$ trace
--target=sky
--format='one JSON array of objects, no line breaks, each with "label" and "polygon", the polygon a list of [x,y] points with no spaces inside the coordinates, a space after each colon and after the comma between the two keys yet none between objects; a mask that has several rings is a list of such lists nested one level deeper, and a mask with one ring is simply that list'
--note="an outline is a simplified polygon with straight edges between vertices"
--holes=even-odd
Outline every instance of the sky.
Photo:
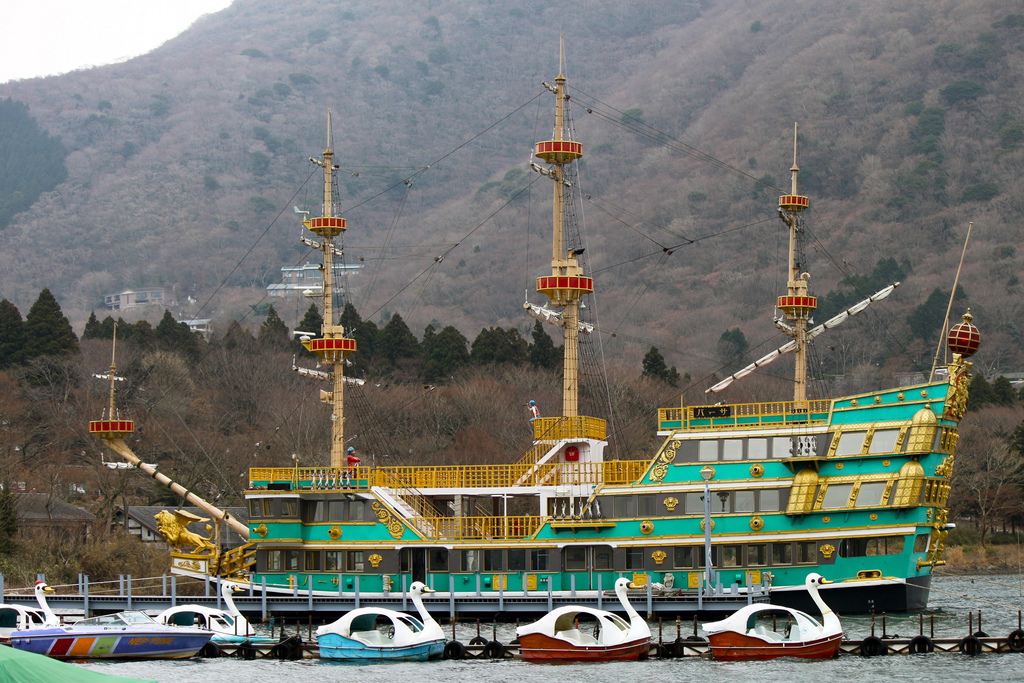
[{"label": "sky", "polygon": [[230,0],[7,0],[0,15],[0,83],[20,79],[59,74],[78,69],[120,62],[148,52],[184,31],[200,16],[222,10],[231,4]]}]

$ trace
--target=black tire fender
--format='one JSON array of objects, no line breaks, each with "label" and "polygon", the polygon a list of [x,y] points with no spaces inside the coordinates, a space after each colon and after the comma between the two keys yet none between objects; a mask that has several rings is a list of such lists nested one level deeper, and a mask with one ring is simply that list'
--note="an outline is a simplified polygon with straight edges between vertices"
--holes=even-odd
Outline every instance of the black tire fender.
[{"label": "black tire fender", "polygon": [[448,660],[461,660],[465,658],[466,652],[465,646],[461,642],[452,640],[445,644],[443,655],[443,659]]},{"label": "black tire fender", "polygon": [[505,654],[505,648],[503,644],[495,639],[486,643],[484,646],[481,654],[483,658],[490,659],[502,659]]},{"label": "black tire fender", "polygon": [[881,639],[875,636],[869,636],[862,641],[861,648],[861,654],[866,657],[883,656],[887,654],[888,648],[881,640]]},{"label": "black tire fender", "polygon": [[913,654],[920,653],[930,653],[934,652],[935,647],[930,637],[923,635],[918,635],[911,639],[908,646],[908,652]]},{"label": "black tire fender", "polygon": [[960,641],[958,648],[961,653],[973,656],[980,654],[983,649],[982,643],[978,637],[973,635],[969,635]]},{"label": "black tire fender", "polygon": [[220,647],[215,643],[209,640],[200,650],[198,654],[200,657],[207,658],[216,658],[221,656],[222,654]]},{"label": "black tire fender", "polygon": [[1007,644],[1010,650],[1017,653],[1024,652],[1024,630],[1016,629],[1007,636]]}]

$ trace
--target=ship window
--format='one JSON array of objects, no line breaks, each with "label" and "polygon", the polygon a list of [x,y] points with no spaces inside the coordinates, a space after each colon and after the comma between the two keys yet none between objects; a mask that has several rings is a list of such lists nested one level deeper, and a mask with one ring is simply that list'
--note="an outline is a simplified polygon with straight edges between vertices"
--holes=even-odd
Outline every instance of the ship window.
[{"label": "ship window", "polygon": [[441,548],[439,549],[431,549],[428,552],[429,566],[431,572],[449,572],[449,550]]},{"label": "ship window", "polygon": [[853,484],[833,484],[828,486],[822,505],[822,509],[834,509],[847,507],[852,489]]},{"label": "ship window", "polygon": [[787,458],[792,457],[793,445],[792,438],[788,437],[776,437],[772,439],[772,457],[778,459]]},{"label": "ship window", "polygon": [[767,564],[767,546],[764,544],[752,544],[747,546],[747,566],[763,566]]},{"label": "ship window", "polygon": [[586,548],[582,547],[567,547],[564,552],[565,568],[568,571],[584,571],[587,569],[586,556]]},{"label": "ship window", "polygon": [[922,553],[927,551],[929,545],[930,537],[929,532],[924,534],[918,534],[915,538],[913,552],[918,553]]},{"label": "ship window", "polygon": [[281,517],[297,516],[297,501],[293,499],[281,500]]},{"label": "ship window", "polygon": [[364,509],[365,505],[363,501],[359,500],[354,500],[349,502],[348,509],[348,519],[351,521],[364,521]]},{"label": "ship window", "polygon": [[855,432],[844,432],[840,434],[838,444],[836,450],[835,455],[839,456],[852,455],[857,455],[861,453],[865,435],[867,433],[860,431]]},{"label": "ship window", "polygon": [[718,441],[699,441],[698,458],[699,461],[716,461],[718,458]]},{"label": "ship window", "polygon": [[325,551],[325,560],[324,565],[325,571],[332,572],[338,572],[342,570],[342,551]]},{"label": "ship window", "polygon": [[354,572],[362,572],[364,567],[364,551],[347,551],[347,571]]},{"label": "ship window", "polygon": [[754,438],[748,440],[748,449],[747,458],[753,460],[762,460],[767,458],[767,440],[763,438],[752,439]]},{"label": "ship window", "polygon": [[612,561],[612,550],[608,547],[594,547],[594,570],[610,570],[613,568]]},{"label": "ship window", "polygon": [[345,521],[346,517],[345,512],[345,501],[339,500],[333,500],[328,502],[328,517],[329,521]]},{"label": "ship window", "polygon": [[320,522],[324,521],[325,509],[326,506],[324,501],[306,501],[306,522]]},{"label": "ship window", "polygon": [[734,504],[733,511],[737,513],[745,513],[754,512],[755,508],[754,497],[754,491],[750,490],[734,491]]},{"label": "ship window", "polygon": [[650,517],[656,514],[656,504],[655,495],[640,495],[638,498],[638,516],[643,517]]},{"label": "ship window", "polygon": [[550,554],[548,549],[537,549],[530,551],[530,568],[534,571],[548,571],[550,564]]},{"label": "ship window", "polygon": [[697,549],[693,546],[678,546],[674,548],[674,557],[673,564],[674,568],[692,568],[694,565],[694,557]]},{"label": "ship window", "polygon": [[900,431],[899,429],[887,429],[885,430],[879,430],[875,432],[872,438],[869,449],[869,453],[891,453],[896,451],[896,444]]},{"label": "ship window", "polygon": [[285,569],[289,571],[299,571],[299,557],[300,551],[296,549],[297,550],[288,550],[284,551]]},{"label": "ship window", "polygon": [[502,571],[502,549],[485,549],[483,552],[483,571]]},{"label": "ship window", "polygon": [[728,439],[723,441],[723,451],[722,460],[742,460],[743,452],[743,442],[739,439]]},{"label": "ship window", "polygon": [[279,550],[269,550],[267,553],[267,571],[281,571],[283,568],[283,551]]},{"label": "ship window", "polygon": [[273,503],[272,499],[262,499],[262,512],[264,517],[269,517],[273,516]]},{"label": "ship window", "polygon": [[475,549],[470,550],[465,550],[461,551],[461,570],[464,572],[476,572],[480,570],[480,551]]},{"label": "ship window", "polygon": [[738,567],[742,565],[741,546],[731,545],[725,545],[720,548],[722,563],[722,567]]},{"label": "ship window", "polygon": [[[865,538],[855,538],[843,539],[839,545],[839,554],[843,557],[870,557],[874,556],[898,554],[902,552],[904,547],[904,538],[900,536],[889,536],[885,537]],[[927,541],[928,535],[923,535]]]},{"label": "ship window", "polygon": [[759,492],[759,510],[763,512],[774,512],[780,510],[780,493],[778,489],[764,489]]},{"label": "ship window", "polygon": [[792,543],[772,543],[772,562],[773,566],[785,565],[789,565],[793,563]]},{"label": "ship window", "polygon": [[[705,567],[706,561],[705,563],[706,557],[705,548],[702,546],[697,548],[695,553],[697,562],[697,567],[701,569]],[[712,566],[717,565],[716,558],[718,554],[718,546],[714,546],[710,549],[712,561]]]},{"label": "ship window", "polygon": [[862,484],[855,505],[857,507],[867,507],[882,505],[882,496],[885,490],[887,483],[883,481],[881,482],[870,482]]},{"label": "ship window", "polygon": [[817,550],[815,541],[810,541],[804,542],[797,542],[797,563],[814,563],[817,561],[816,554]]},{"label": "ship window", "polygon": [[320,571],[320,555],[319,551],[305,551],[305,571]]},{"label": "ship window", "polygon": [[626,570],[643,570],[643,561],[644,549],[641,547],[628,547],[626,550]]},{"label": "ship window", "polygon": [[254,499],[249,501],[250,515],[253,518],[258,518],[262,516],[261,512],[262,512],[261,499]]},{"label": "ship window", "polygon": [[614,518],[630,518],[636,516],[635,509],[635,497],[626,495],[613,496],[613,514]]},{"label": "ship window", "polygon": [[703,492],[689,492],[685,494],[684,505],[685,514],[703,514],[704,511]]},{"label": "ship window", "polygon": [[509,549],[507,552],[507,561],[508,571],[513,572],[526,570],[526,551],[521,549]]},{"label": "ship window", "polygon": [[730,491],[718,491],[711,494],[711,511],[713,514],[724,513],[728,513],[729,509]]}]

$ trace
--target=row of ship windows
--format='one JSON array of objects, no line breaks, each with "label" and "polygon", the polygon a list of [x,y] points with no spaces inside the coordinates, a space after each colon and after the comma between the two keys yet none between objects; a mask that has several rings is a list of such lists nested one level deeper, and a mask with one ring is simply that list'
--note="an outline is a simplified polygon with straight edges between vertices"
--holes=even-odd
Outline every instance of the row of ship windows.
[{"label": "row of ship windows", "polygon": [[[704,511],[704,495],[702,490],[680,494],[681,499],[654,494],[601,496],[597,499],[602,516],[613,519],[644,518],[665,516],[666,512],[679,515],[702,515]],[[710,514],[777,512],[783,509],[788,489],[777,489],[711,491]],[[549,515],[558,516],[562,499],[549,499]],[[667,509],[670,503],[673,510]]]},{"label": "row of ship windows", "polygon": [[261,498],[249,500],[250,518],[271,518],[275,517],[298,518],[301,501],[302,519],[307,522],[363,522],[366,517],[366,502],[361,500],[334,500],[300,501],[294,498],[284,499]]},{"label": "row of ship windows", "polygon": [[[679,445],[676,462],[703,462],[780,459],[799,457],[826,456],[835,434],[831,433],[823,434],[765,438],[759,437],[725,439],[685,440]],[[834,456],[850,456],[865,453],[865,443],[867,447],[866,453],[878,455],[904,452],[907,439],[900,440],[901,428],[880,429],[870,433],[870,438],[867,430],[839,432],[835,449]],[[934,449],[940,449],[943,430],[936,430]]]},{"label": "row of ship windows", "polygon": [[[562,571],[590,571],[641,570],[650,565],[646,558],[661,550],[665,569],[702,569],[705,565],[704,546],[628,547],[621,549],[617,563],[614,548],[603,546],[573,546],[562,549]],[[549,549],[468,549],[456,551],[432,548],[427,550],[427,567],[430,572],[534,572],[557,571],[555,563],[557,551]],[[712,566],[724,568],[783,566],[818,563],[818,542],[814,541],[712,545]],[[320,551],[316,550],[281,549],[266,551],[266,571],[361,572],[372,570],[366,560],[371,550]],[[898,554],[904,551],[905,539],[901,536],[883,536],[868,538],[841,539],[838,546],[838,556],[842,558],[868,557]],[[403,549],[399,554],[400,573],[409,573],[414,563],[412,549]],[[929,534],[920,534],[915,538],[914,552],[925,552],[928,546]]]}]

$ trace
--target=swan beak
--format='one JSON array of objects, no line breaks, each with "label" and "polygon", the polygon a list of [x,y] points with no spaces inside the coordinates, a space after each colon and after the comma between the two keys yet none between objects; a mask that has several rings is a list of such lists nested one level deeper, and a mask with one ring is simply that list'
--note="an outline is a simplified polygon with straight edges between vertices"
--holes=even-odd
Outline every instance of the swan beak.
[{"label": "swan beak", "polygon": [[436,591],[430,588],[425,586],[421,591],[421,593],[435,593]]},{"label": "swan beak", "polygon": [[825,585],[826,584],[830,584],[834,583],[834,581],[828,580],[823,577],[819,579],[819,584]]},{"label": "swan beak", "polygon": [[43,588],[43,592],[46,593],[53,593],[54,591],[55,590],[51,587],[47,586]]},{"label": "swan beak", "polygon": [[627,585],[627,588],[632,590],[637,588],[635,584],[633,582],[629,582]]}]

